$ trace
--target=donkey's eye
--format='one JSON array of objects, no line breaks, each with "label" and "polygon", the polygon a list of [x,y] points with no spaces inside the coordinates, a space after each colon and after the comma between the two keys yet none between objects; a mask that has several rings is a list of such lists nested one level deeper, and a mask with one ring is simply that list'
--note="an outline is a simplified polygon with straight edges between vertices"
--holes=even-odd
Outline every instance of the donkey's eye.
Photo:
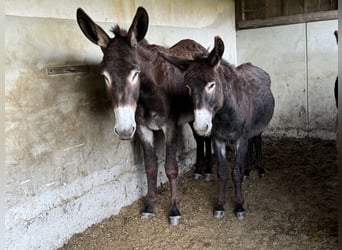
[{"label": "donkey's eye", "polygon": [[191,96],[192,93],[191,90],[190,86],[186,84],[187,85],[185,85],[187,89],[190,96]]},{"label": "donkey's eye", "polygon": [[209,82],[206,86],[206,90],[209,92],[213,91],[215,89],[216,83],[217,82],[212,81],[214,82]]}]

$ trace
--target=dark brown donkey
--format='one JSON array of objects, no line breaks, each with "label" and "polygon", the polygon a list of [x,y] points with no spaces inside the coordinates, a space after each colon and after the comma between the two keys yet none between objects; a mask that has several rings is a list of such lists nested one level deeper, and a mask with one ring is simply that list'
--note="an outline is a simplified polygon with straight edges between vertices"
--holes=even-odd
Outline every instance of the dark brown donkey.
[{"label": "dark brown donkey", "polygon": [[[114,132],[123,140],[131,139],[136,131],[143,147],[144,163],[147,176],[148,189],[142,214],[145,217],[149,218],[153,216],[154,205],[157,199],[157,159],[154,148],[154,131],[162,130],[165,137],[166,150],[165,171],[171,186],[171,206],[169,214],[171,224],[178,224],[180,220],[179,203],[177,191],[178,164],[176,159],[177,141],[177,125],[193,122],[193,113],[191,101],[186,88],[183,83],[183,72],[166,61],[159,53],[190,58],[199,53],[209,54],[200,44],[190,40],[182,40],[169,49],[156,45],[150,45],[144,38],[148,28],[148,14],[144,8],[139,7],[128,31],[123,30],[117,25],[113,28],[114,38],[110,38],[104,30],[99,26],[81,9],[77,9],[77,21],[85,36],[92,42],[100,47],[103,53],[103,59],[101,63],[101,68],[106,84],[106,89],[111,101],[115,116]],[[211,144],[210,139],[203,139],[194,133],[197,144],[197,157],[196,164],[197,170],[205,161],[203,153],[204,147],[203,141],[206,140],[207,158],[211,156]]]},{"label": "dark brown donkey", "polygon": [[235,151],[235,157],[232,174],[235,190],[235,205],[234,212],[239,219],[244,219],[245,215],[245,210],[243,207],[242,184],[243,174],[243,164],[248,147],[248,140],[254,137],[258,137],[266,127],[272,118],[274,109],[274,99],[270,88],[271,84],[269,75],[261,69],[249,63],[236,67],[221,59],[224,51],[224,46],[223,42],[219,37],[215,37],[215,46],[208,56],[206,55],[198,57],[194,59],[185,59],[173,57],[167,57],[169,61],[185,71],[184,82],[188,88],[193,100],[194,116],[194,128],[197,133],[202,136],[207,136],[211,135],[215,154],[218,164],[218,176],[219,186],[218,201],[214,209],[214,216],[220,218],[224,216],[224,205],[226,201],[227,162],[226,157],[226,143],[233,144]]}]

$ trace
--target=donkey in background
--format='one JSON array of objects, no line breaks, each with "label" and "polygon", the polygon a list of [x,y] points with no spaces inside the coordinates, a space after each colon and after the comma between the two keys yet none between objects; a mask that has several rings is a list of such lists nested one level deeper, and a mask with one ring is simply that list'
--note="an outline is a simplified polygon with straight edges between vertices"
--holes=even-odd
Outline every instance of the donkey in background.
[{"label": "donkey in background", "polygon": [[215,37],[215,46],[212,50],[209,55],[196,56],[194,59],[166,56],[167,60],[181,69],[185,72],[184,81],[185,85],[188,89],[192,99],[194,114],[194,128],[197,133],[202,136],[211,136],[215,155],[217,159],[218,165],[217,173],[219,185],[218,200],[214,210],[214,216],[221,219],[224,215],[224,205],[226,201],[226,185],[228,172],[227,168],[226,149],[226,144],[232,144],[235,150],[235,158],[232,171],[232,175],[235,191],[235,206],[234,211],[238,219],[245,219],[245,210],[243,207],[242,185],[243,175],[242,171],[244,161],[248,147],[248,140],[254,137],[261,135],[273,116],[274,108],[274,99],[271,89],[271,81],[268,73],[261,69],[248,63],[235,67],[222,59],[224,48],[224,44],[220,37]]},{"label": "donkey in background", "polygon": [[[192,59],[196,54],[208,54],[207,50],[199,44],[192,40],[182,40],[169,49],[156,45],[151,45],[144,39],[148,28],[148,14],[144,8],[139,7],[127,32],[117,25],[113,28],[114,38],[112,38],[81,9],[77,9],[77,22],[85,36],[93,43],[99,46],[104,54],[101,64],[101,71],[105,81],[107,94],[111,101],[115,116],[114,132],[123,140],[132,139],[136,131],[142,145],[148,189],[142,213],[143,217],[150,218],[154,216],[154,206],[157,199],[157,172],[158,167],[154,141],[154,131],[162,130],[165,137],[165,172],[169,180],[171,191],[169,216],[171,224],[179,224],[181,216],[179,209],[179,200],[177,190],[178,164],[176,159],[177,143],[177,125],[193,122],[193,114],[191,100],[183,83],[184,73],[176,67],[167,62],[164,57],[160,56],[160,51],[167,55],[180,56]],[[207,162],[211,163],[211,143],[210,138],[204,138],[194,133],[197,145],[196,168],[195,172],[200,173],[200,168]],[[204,140],[206,144],[207,154],[204,159]],[[211,166],[207,164],[206,171],[211,173]]]},{"label": "donkey in background", "polygon": [[[336,107],[338,110],[338,77],[337,75],[334,87],[334,94]],[[338,148],[338,135],[339,137],[338,130],[339,132],[338,125],[338,113],[336,116],[335,126],[336,140],[336,145]],[[338,43],[338,30],[335,30],[334,33],[336,39],[337,45]]]}]

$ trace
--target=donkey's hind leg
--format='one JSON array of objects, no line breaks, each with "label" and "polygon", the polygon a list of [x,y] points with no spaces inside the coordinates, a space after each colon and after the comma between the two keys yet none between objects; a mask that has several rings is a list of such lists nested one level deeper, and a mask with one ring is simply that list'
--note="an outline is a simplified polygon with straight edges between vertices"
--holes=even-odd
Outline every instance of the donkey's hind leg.
[{"label": "donkey's hind leg", "polygon": [[214,179],[213,174],[213,162],[214,158],[212,152],[212,148],[211,139],[210,137],[206,137],[205,139],[204,137],[205,149],[205,158],[204,162],[205,166],[204,175],[204,180],[207,181],[211,181]]},{"label": "donkey's hind leg", "polygon": [[256,154],[256,159],[258,171],[259,177],[264,177],[266,173],[264,167],[263,161],[262,148],[262,139],[261,134],[262,136],[261,132],[259,135],[254,137],[254,143]]},{"label": "donkey's hind leg", "polygon": [[248,149],[246,155],[246,162],[244,172],[244,180],[250,178],[250,173],[253,167],[253,151],[255,148],[256,159],[256,163],[259,177],[264,177],[266,172],[265,171],[263,162],[262,149],[262,140],[261,133],[258,135],[253,137],[248,140]]},{"label": "donkey's hind leg", "polygon": [[194,140],[195,138],[196,144],[196,161],[194,165],[195,168],[193,174],[193,179],[198,180],[203,178],[203,170],[205,162],[204,157],[204,138],[196,134],[193,129]]},{"label": "donkey's hind leg", "polygon": [[246,155],[245,160],[244,176],[243,179],[245,180],[250,178],[250,173],[252,169],[253,160],[253,156],[254,140],[255,137],[253,137],[248,140],[248,147]]}]

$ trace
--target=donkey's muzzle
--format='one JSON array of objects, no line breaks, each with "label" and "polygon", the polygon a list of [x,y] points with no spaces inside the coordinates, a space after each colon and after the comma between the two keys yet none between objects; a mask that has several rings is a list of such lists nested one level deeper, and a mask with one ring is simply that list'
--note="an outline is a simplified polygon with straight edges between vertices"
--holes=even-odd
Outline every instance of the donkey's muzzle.
[{"label": "donkey's muzzle", "polygon": [[211,121],[212,117],[210,112],[206,109],[197,109],[195,110],[194,111],[194,121],[193,125],[194,129],[198,135],[203,136],[209,136],[211,132],[212,127],[212,123]]},{"label": "donkey's muzzle", "polygon": [[194,126],[195,132],[199,135],[205,137],[209,136],[211,132],[211,126],[208,122],[206,125],[205,123],[202,127],[196,126]]},{"label": "donkey's muzzle", "polygon": [[118,130],[115,126],[114,131],[114,133],[119,136],[120,140],[128,140],[132,139],[136,130],[136,128],[137,127],[133,126],[129,129],[122,130]]},{"label": "donkey's muzzle", "polygon": [[114,109],[115,119],[114,133],[119,136],[120,140],[128,140],[132,139],[136,130],[135,113],[135,106],[127,105],[125,106],[120,106]]}]

